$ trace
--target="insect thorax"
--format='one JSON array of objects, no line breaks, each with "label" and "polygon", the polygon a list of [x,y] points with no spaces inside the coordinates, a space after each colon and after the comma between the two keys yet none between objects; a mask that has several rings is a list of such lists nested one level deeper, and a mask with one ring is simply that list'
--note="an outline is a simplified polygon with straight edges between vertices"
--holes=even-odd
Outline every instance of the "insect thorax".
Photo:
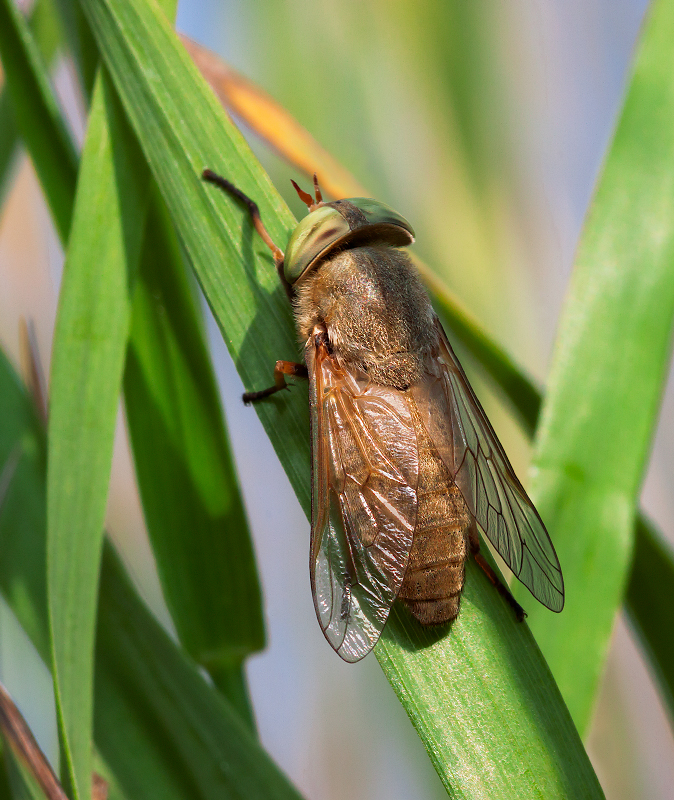
[{"label": "insect thorax", "polygon": [[296,286],[295,315],[301,342],[305,342],[316,324],[325,323],[333,352],[345,366],[364,370],[378,383],[404,389],[420,380],[425,359],[437,346],[433,311],[427,294],[405,251],[383,246],[373,246],[344,250],[326,259]]}]

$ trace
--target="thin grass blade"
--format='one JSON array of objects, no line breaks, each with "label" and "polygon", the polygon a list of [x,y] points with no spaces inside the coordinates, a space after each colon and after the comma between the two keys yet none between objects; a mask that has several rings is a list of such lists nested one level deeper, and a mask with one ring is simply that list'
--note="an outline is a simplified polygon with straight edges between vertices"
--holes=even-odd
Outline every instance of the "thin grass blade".
[{"label": "thin grass blade", "polygon": [[[231,690],[238,682],[239,691],[227,695],[252,720],[241,671],[242,659],[264,645],[261,597],[252,545],[222,417],[218,393],[191,286],[186,276],[179,246],[159,195],[155,196],[149,217],[139,278],[134,294],[132,327],[124,379],[126,410],[144,511],[165,595],[181,641],[188,653],[209,671],[219,685],[224,679]],[[225,680],[225,675],[233,671],[239,673],[238,681]]]},{"label": "thin grass blade", "polygon": [[52,0],[57,7],[70,51],[73,56],[77,68],[84,97],[89,102],[92,96],[99,58],[95,41],[87,24],[79,4],[70,0]]},{"label": "thin grass blade", "polygon": [[[153,800],[219,800],[223,797],[298,800],[298,795],[226,701],[206,681],[159,626],[130,585],[109,545],[104,552],[100,588],[96,659],[95,742],[123,794]],[[18,445],[22,454],[0,510],[0,544],[4,556],[0,561],[0,590],[45,661],[49,657],[48,618],[45,588],[46,564],[46,531],[45,436],[29,400],[4,355],[0,354],[0,464],[5,464]]]},{"label": "thin grass blade", "polygon": [[11,0],[0,0],[0,57],[5,74],[6,86],[11,101],[15,123],[29,152],[48,202],[56,228],[62,241],[67,241],[71,220],[77,171],[77,156],[51,89],[44,64],[26,21]]},{"label": "thin grass blade", "polygon": [[[9,185],[13,166],[18,150],[19,136],[13,114],[12,103],[3,79],[0,84],[0,208]],[[59,31],[53,12],[53,8],[50,0],[37,0],[28,20],[29,28],[32,32],[37,47],[45,64],[50,65],[56,52],[60,40]]]},{"label": "thin grass blade", "polygon": [[626,597],[626,609],[631,622],[655,672],[664,699],[669,711],[670,719],[674,722],[674,646],[669,632],[674,629],[674,602],[672,598],[672,588],[674,584],[674,554],[661,535],[647,519],[640,517],[637,523],[637,530],[631,575]]},{"label": "thin grass blade", "polygon": [[[97,664],[101,666],[96,678],[96,741],[106,762],[117,765],[116,775],[127,796],[169,800],[194,797],[213,798],[231,797],[243,800],[298,800],[299,795],[266,754],[237,712],[212,686],[208,686],[139,601],[111,548],[107,546],[103,560]],[[163,753],[152,752],[148,738],[153,729],[160,740],[171,737]],[[128,756],[140,747],[145,757],[142,762]]]},{"label": "thin grass blade", "polygon": [[673,67],[674,3],[659,0],[652,5],[636,57],[634,72],[619,123],[586,221],[559,332],[535,447],[531,494],[552,535],[564,573],[568,600],[563,613],[555,617],[518,594],[530,613],[529,621],[580,731],[587,730],[617,611],[621,604],[630,566],[637,502],[670,358],[674,295],[674,95]]},{"label": "thin grass blade", "polygon": [[139,259],[146,209],[148,176],[144,161],[107,77],[102,72],[97,82],[79,176],[72,229],[61,287],[52,358],[47,486],[48,582],[55,688],[61,735],[75,799],[89,797],[91,775],[92,671],[98,575],[114,435],[131,314],[130,292]]}]

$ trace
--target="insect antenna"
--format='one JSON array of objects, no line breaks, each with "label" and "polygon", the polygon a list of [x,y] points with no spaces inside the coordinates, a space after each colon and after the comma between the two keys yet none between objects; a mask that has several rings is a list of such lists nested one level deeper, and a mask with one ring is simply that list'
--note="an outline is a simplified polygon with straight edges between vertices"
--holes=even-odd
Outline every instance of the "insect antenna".
[{"label": "insect antenna", "polygon": [[322,194],[318,182],[317,175],[314,174],[313,182],[314,180],[315,199],[308,193],[301,189],[295,181],[291,179],[291,182],[303,203],[305,204],[310,212],[314,210],[323,203]]},{"label": "insect antenna", "polygon": [[315,194],[316,201],[316,205],[320,205],[323,202],[322,195],[319,185],[317,175],[315,172],[313,177]]},{"label": "insect antenna", "polygon": [[295,189],[298,195],[304,204],[310,209],[313,204],[314,204],[314,200],[310,194],[301,189],[295,181],[291,179],[291,182]]}]

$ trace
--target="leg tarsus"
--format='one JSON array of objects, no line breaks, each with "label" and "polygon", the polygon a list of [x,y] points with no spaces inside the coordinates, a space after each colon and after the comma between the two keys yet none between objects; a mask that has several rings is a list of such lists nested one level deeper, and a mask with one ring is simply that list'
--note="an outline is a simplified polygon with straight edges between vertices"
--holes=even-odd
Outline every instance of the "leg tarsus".
[{"label": "leg tarsus", "polygon": [[274,370],[274,376],[275,382],[274,386],[268,388],[260,391],[244,393],[243,398],[244,403],[248,404],[262,400],[274,394],[279,391],[291,388],[285,379],[285,375],[307,379],[308,375],[307,367],[303,364],[280,360],[276,362]]}]

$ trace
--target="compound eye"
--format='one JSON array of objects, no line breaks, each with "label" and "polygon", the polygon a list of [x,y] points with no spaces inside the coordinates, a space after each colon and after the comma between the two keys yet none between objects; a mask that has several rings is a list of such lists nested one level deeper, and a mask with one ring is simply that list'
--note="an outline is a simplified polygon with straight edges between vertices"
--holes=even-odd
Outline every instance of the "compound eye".
[{"label": "compound eye", "polygon": [[353,198],[330,203],[313,204],[309,213],[298,225],[292,235],[286,251],[284,270],[286,280],[291,284],[296,283],[323,258],[338,246],[343,248],[381,244],[399,247],[411,244],[414,240],[414,233],[409,223],[399,214],[385,204],[370,198]]}]

